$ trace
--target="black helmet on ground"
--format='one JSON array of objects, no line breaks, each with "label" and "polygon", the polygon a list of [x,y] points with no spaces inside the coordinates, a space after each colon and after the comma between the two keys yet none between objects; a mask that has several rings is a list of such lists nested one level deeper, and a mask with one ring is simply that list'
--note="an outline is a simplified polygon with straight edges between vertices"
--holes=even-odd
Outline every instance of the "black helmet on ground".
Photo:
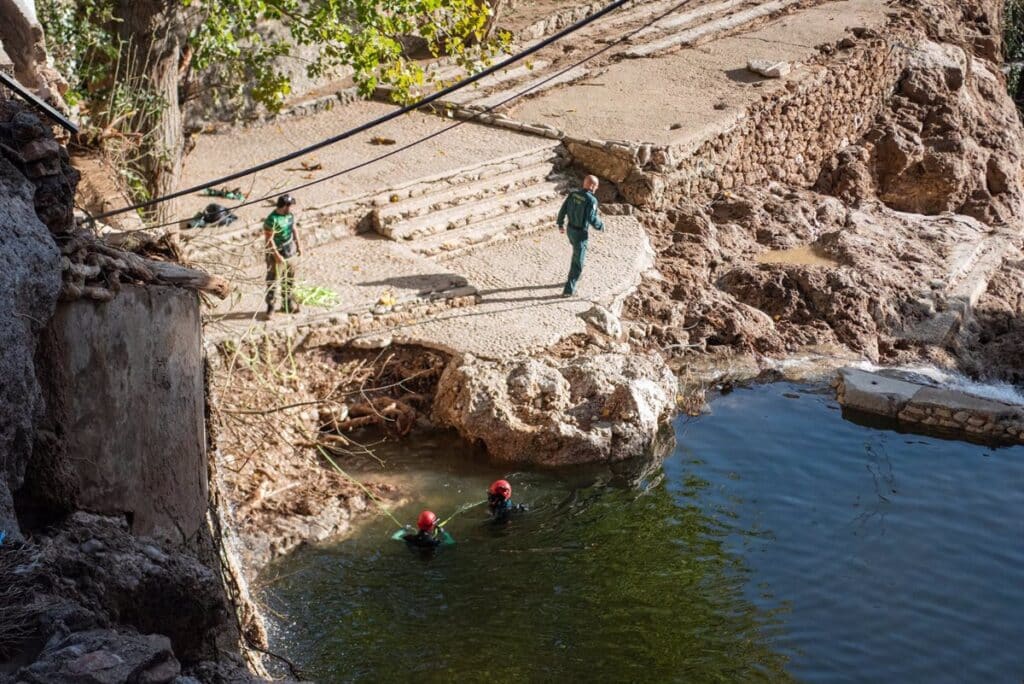
[{"label": "black helmet on ground", "polygon": [[228,214],[228,209],[220,204],[212,203],[205,208],[202,217],[207,224],[214,224],[223,220]]},{"label": "black helmet on ground", "polygon": [[279,208],[296,204],[296,200],[291,194],[285,194],[278,197],[276,205]]}]

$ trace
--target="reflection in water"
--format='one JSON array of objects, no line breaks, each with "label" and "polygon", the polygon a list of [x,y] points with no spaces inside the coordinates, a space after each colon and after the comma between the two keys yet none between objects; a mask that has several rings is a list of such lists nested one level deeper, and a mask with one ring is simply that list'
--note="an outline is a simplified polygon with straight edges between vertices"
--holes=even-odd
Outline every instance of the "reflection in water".
[{"label": "reflection in water", "polygon": [[460,543],[426,562],[387,538],[392,531],[383,520],[371,523],[348,541],[301,551],[268,570],[267,579],[278,578],[264,594],[271,608],[288,617],[273,643],[319,681],[465,680],[736,681],[798,679],[837,682],[915,681],[1018,681],[1024,670],[1024,618],[1024,447],[1000,449],[878,430],[844,421],[827,390],[781,384],[739,389],[712,402],[713,414],[675,424],[678,444],[662,468],[622,467],[560,473],[501,473],[457,443],[438,436],[388,453],[390,473],[405,490],[420,493],[398,516],[411,521],[424,505],[444,514],[478,499],[495,475],[510,475],[516,500],[530,504],[532,513],[504,528],[484,525],[479,509],[455,519],[450,528]]},{"label": "reflection in water", "polygon": [[[607,484],[639,473],[620,469],[595,481],[595,474],[575,472],[563,478],[534,473],[512,475],[515,498],[530,503],[530,515],[498,529],[483,523],[477,511],[456,519],[449,528],[460,543],[425,562],[386,537],[391,531],[384,523],[372,523],[353,540],[296,554],[267,573],[282,577],[267,594],[273,608],[286,611],[293,623],[280,639],[289,656],[306,666],[306,675],[319,681],[391,681],[404,678],[534,680],[744,680],[783,677],[784,659],[765,646],[774,624],[771,611],[760,611],[743,596],[748,577],[740,559],[723,552],[723,536],[745,533],[707,515],[699,500],[708,483],[691,478],[677,497],[657,472],[628,489]],[[448,497],[433,496],[428,505],[447,510],[483,491],[493,470],[469,468],[470,472],[422,473],[432,491],[448,491]],[[411,518],[420,503],[401,511],[400,519]],[[433,468],[439,465],[436,452],[427,457]]]}]

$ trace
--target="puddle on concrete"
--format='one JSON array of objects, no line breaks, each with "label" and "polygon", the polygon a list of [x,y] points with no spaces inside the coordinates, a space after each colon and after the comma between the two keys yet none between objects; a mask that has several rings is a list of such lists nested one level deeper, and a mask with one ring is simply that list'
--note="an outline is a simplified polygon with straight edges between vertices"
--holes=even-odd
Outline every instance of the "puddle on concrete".
[{"label": "puddle on concrete", "polygon": [[758,263],[798,265],[808,265],[834,267],[840,266],[839,262],[825,255],[821,251],[810,245],[806,245],[793,248],[778,250],[770,250],[757,255],[754,260]]}]

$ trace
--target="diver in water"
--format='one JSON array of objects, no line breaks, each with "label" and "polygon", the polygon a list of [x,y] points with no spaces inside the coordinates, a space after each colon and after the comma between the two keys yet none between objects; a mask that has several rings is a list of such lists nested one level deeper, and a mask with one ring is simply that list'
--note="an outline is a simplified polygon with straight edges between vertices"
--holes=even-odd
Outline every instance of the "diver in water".
[{"label": "diver in water", "polygon": [[438,525],[438,516],[431,511],[425,510],[420,513],[417,522],[417,531],[412,531],[411,527],[407,526],[394,534],[392,538],[397,540],[404,541],[409,547],[424,550],[433,550],[443,545],[445,546],[455,544],[454,540],[450,534]]},{"label": "diver in water", "polygon": [[524,504],[514,504],[511,499],[512,490],[510,483],[503,479],[492,483],[488,490],[487,502],[491,521],[503,523],[509,521],[514,515],[526,512],[527,508]]}]

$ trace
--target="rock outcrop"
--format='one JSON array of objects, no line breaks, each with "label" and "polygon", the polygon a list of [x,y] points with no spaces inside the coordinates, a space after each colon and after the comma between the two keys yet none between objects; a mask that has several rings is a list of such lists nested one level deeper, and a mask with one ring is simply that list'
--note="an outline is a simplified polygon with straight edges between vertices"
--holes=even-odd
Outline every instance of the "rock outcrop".
[{"label": "rock outcrop", "polygon": [[[37,337],[53,314],[61,284],[60,255],[50,231],[67,229],[60,217],[70,217],[72,196],[52,197],[52,204],[39,204],[39,193],[48,177],[40,176],[38,184],[32,182],[25,159],[29,156],[52,166],[55,157],[60,175],[60,154],[42,155],[41,148],[60,150],[51,134],[36,117],[14,103],[0,100],[0,195],[4,200],[0,205],[0,257],[4,266],[0,269],[0,374],[4,379],[0,386],[0,473],[0,530],[17,537],[18,525],[14,517],[11,492],[20,487],[33,446],[34,426],[43,407],[34,364]],[[72,175],[63,177],[66,183],[75,180]]]},{"label": "rock outcrop", "polygon": [[[9,542],[0,547],[0,581],[6,597],[16,597],[18,606],[0,605],[0,621],[10,638],[3,643],[1,655],[24,661],[22,648],[32,653],[32,644],[46,645],[19,670],[10,675],[0,674],[0,682],[169,682],[191,668],[201,671],[215,660],[221,670],[230,670],[236,682],[260,681],[248,674],[239,658],[221,650],[218,643],[232,616],[217,575],[190,553],[165,546],[156,541],[132,536],[123,520],[77,512],[31,545]],[[224,681],[205,677],[201,681]]]},{"label": "rock outcrop", "polygon": [[506,362],[483,361],[469,355],[450,364],[441,377],[434,406],[436,421],[456,428],[465,439],[485,445],[491,457],[500,462],[519,462],[550,466],[619,461],[648,454],[664,418],[672,411],[676,395],[676,378],[658,357],[608,353],[566,360],[541,358]]},{"label": "rock outcrop", "polygon": [[[999,2],[906,2],[883,33],[860,31],[823,51],[856,54],[860,43],[888,45],[885,74],[898,75],[884,91],[873,91],[862,132],[846,129],[834,155],[800,166],[817,183],[801,182],[799,175],[775,176],[782,182],[764,183],[757,177],[734,178],[708,200],[699,191],[667,212],[647,214],[661,280],[647,280],[626,304],[626,316],[643,323],[642,334],[630,334],[643,344],[683,357],[697,353],[726,358],[737,353],[755,356],[846,349],[876,361],[959,362],[990,377],[1020,378],[1018,346],[1023,337],[1019,253],[1022,242],[1024,135],[997,64]],[[846,113],[815,120],[830,127],[836,117],[848,121]],[[796,106],[794,117],[815,116],[812,109]],[[861,86],[869,70],[848,73]],[[703,163],[710,159],[700,151],[695,156]],[[858,97],[844,93],[843,104]],[[868,77],[872,89],[882,81]]]},{"label": "rock outcrop", "polygon": [[0,25],[0,53],[5,52],[11,58],[14,75],[22,85],[34,91],[37,96],[58,106],[63,106],[62,94],[67,90],[67,84],[63,77],[49,64],[43,31],[37,18],[34,0],[0,0],[0,17],[4,18]]},{"label": "rock outcrop", "polygon": [[854,204],[874,195],[895,210],[932,215],[950,211],[965,214],[987,223],[1006,223],[1018,217],[1024,196],[1018,179],[1024,154],[1016,112],[996,65],[968,52],[960,45],[923,40],[911,49],[897,90],[862,140],[841,152],[823,171],[818,187]]}]

